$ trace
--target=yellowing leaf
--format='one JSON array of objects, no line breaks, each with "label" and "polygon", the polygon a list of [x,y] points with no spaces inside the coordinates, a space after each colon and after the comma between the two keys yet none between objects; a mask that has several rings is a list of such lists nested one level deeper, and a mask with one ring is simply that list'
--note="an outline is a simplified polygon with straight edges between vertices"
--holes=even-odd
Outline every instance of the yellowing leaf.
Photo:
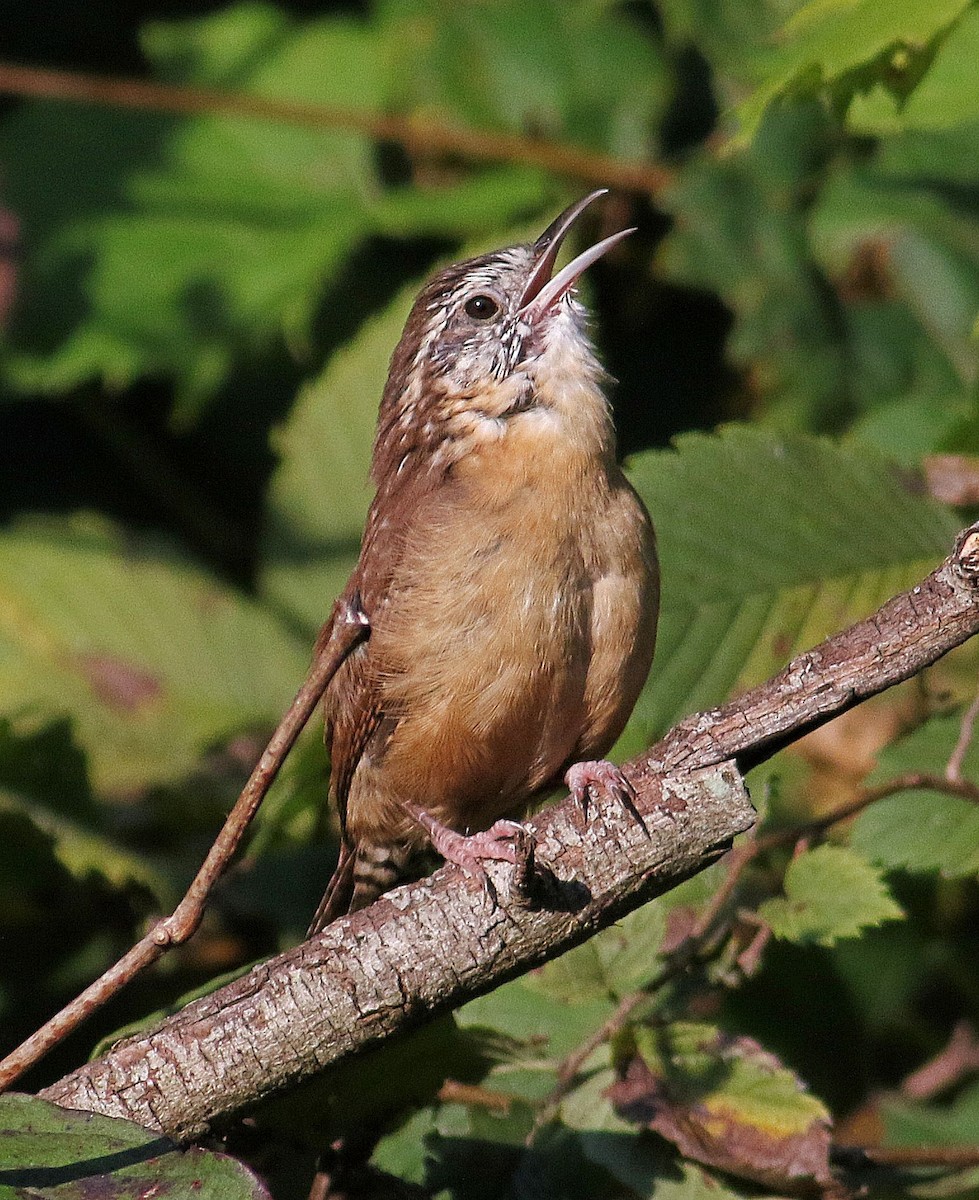
[{"label": "yellowing leaf", "polygon": [[634,1030],[635,1050],[620,1066],[620,1078],[608,1093],[620,1116],[649,1127],[675,1144],[685,1157],[776,1189],[792,1188],[804,1180],[829,1183],[829,1115],[820,1101],[808,1093],[797,1077],[751,1039],[731,1037],[711,1025],[678,1023],[659,1029],[640,1027]]}]

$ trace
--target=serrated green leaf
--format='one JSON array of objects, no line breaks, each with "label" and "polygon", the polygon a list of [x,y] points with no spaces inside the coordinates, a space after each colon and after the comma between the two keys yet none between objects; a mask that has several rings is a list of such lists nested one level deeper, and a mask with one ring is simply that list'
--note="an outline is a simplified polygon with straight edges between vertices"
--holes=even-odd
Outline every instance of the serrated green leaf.
[{"label": "serrated green leaf", "polygon": [[731,1037],[712,1026],[683,1022],[656,1029],[638,1026],[633,1032],[636,1054],[620,1065],[620,1078],[609,1094],[620,1116],[650,1127],[674,1143],[685,1157],[776,1188],[790,1187],[803,1179],[829,1183],[829,1115],[820,1101],[808,1093],[799,1079],[751,1039]]},{"label": "serrated green leaf", "polygon": [[891,595],[921,578],[950,550],[957,525],[945,510],[906,489],[893,467],[879,456],[799,435],[780,436],[734,425],[715,435],[687,435],[676,440],[675,450],[649,452],[633,460],[628,469],[658,528],[663,590],[656,659],[622,746],[630,749],[647,743],[683,714],[717,705],[732,691],[763,681],[797,652],[870,613]]},{"label": "serrated green leaf", "polygon": [[[100,376],[111,387],[123,387],[142,375],[160,371],[178,379],[188,406],[216,387],[234,360],[275,335],[304,339],[322,285],[369,226],[364,199],[374,174],[369,145],[356,135],[293,128],[262,121],[201,116],[187,119],[28,102],[0,125],[0,148],[5,164],[5,203],[22,218],[28,254],[8,346],[7,377],[18,388],[54,392]],[[149,28],[146,48],[183,81],[324,104],[377,108],[379,75],[376,42],[361,24],[338,18],[295,25],[257,4],[195,20]]]},{"label": "serrated green leaf", "polygon": [[232,731],[254,723],[273,724],[286,707],[304,675],[309,650],[265,610],[178,558],[139,549],[102,526],[77,522],[72,527],[29,527],[0,535],[0,707],[7,712],[30,710],[49,718],[71,714],[79,740],[87,752],[96,790],[134,787],[184,774],[209,744]]},{"label": "serrated green leaf", "polygon": [[120,1119],[63,1109],[31,1096],[10,1094],[0,1097],[0,1200],[14,1200],[26,1196],[64,1200],[85,1200],[95,1195],[106,1200],[136,1200],[155,1194],[192,1195],[200,1200],[268,1200],[269,1192],[245,1166],[226,1155],[179,1147],[167,1138]]},{"label": "serrated green leaf", "polygon": [[775,97],[796,87],[814,93],[884,56],[895,56],[891,66],[901,69],[908,49],[919,49],[944,33],[969,5],[969,0],[812,0],[790,18],[761,64],[767,78],[737,109],[744,137],[754,135],[763,112]]},{"label": "serrated green leaf", "polygon": [[[902,869],[914,872],[938,872],[947,877],[965,876],[979,874],[979,807],[968,798],[926,789],[916,789],[883,798],[861,813],[854,824],[851,837],[852,846],[884,870]],[[960,713],[932,718],[910,734],[884,749],[868,782],[873,787],[910,771],[942,775],[962,729]],[[962,763],[965,778],[979,777],[979,751],[973,741]]]},{"label": "serrated green leaf", "polygon": [[979,90],[975,85],[975,65],[979,55],[979,10],[972,8],[965,11],[940,42],[935,55],[921,79],[905,99],[879,86],[866,96],[856,95],[847,113],[847,126],[859,133],[873,134],[906,129],[934,130],[946,128],[979,119]]},{"label": "serrated green leaf", "polygon": [[670,92],[659,45],[640,24],[615,7],[545,0],[532,5],[513,3],[480,3],[448,8],[434,0],[397,1],[380,7],[380,14],[391,56],[388,103],[397,109],[458,113],[457,120],[474,128],[540,129],[578,144],[597,146],[624,157],[645,157],[656,121]]},{"label": "serrated green leaf", "polygon": [[803,944],[830,946],[841,939],[857,936],[862,930],[902,916],[902,910],[890,895],[880,875],[868,861],[852,850],[840,846],[824,845],[795,857],[787,869],[784,882],[784,896],[767,900],[759,908],[757,915],[771,927],[774,936]]},{"label": "serrated green leaf", "polygon": [[969,876],[979,874],[979,811],[974,803],[964,798],[918,789],[879,800],[859,817],[853,832],[853,845],[884,870],[901,869],[913,872],[938,873],[946,877]]}]

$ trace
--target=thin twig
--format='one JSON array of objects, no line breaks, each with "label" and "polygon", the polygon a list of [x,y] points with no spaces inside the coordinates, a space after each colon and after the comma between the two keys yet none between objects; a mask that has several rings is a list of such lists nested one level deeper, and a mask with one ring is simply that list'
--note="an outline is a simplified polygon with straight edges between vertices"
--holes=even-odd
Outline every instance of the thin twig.
[{"label": "thin twig", "polygon": [[512,1094],[489,1089],[478,1085],[468,1084],[452,1079],[446,1079],[436,1095],[440,1103],[453,1103],[476,1107],[499,1113],[508,1114],[516,1100]]},{"label": "thin twig", "polygon": [[329,627],[329,636],[318,646],[308,674],[287,713],[283,717],[185,896],[171,915],[158,921],[122,958],[0,1063],[0,1092],[6,1088],[130,982],[139,973],[175,947],[186,942],[198,928],[210,892],[227,867],[284,760],[308,720],[337,669],[353,648],[370,633],[367,619],[357,606],[339,607]]},{"label": "thin twig", "polygon": [[959,735],[955,746],[948,760],[945,773],[946,779],[951,782],[958,783],[962,781],[962,768],[965,756],[972,741],[975,722],[979,712],[979,689],[977,694],[964,714],[961,722]]},{"label": "thin twig", "polygon": [[959,1169],[979,1165],[979,1146],[974,1145],[946,1146],[901,1146],[885,1147],[873,1146],[861,1147],[834,1144],[832,1151],[834,1157],[849,1166],[863,1166],[868,1163],[882,1165],[904,1167],[925,1167],[932,1166]]},{"label": "thin twig", "polygon": [[957,1084],[965,1077],[979,1071],[979,1040],[969,1020],[960,1020],[956,1025],[946,1046],[936,1055],[905,1078],[901,1086],[901,1094],[909,1098],[920,1101],[929,1100]]},{"label": "thin twig", "polygon": [[530,166],[590,184],[655,194],[672,182],[673,173],[659,165],[632,163],[566,143],[515,134],[470,129],[401,115],[375,113],[202,88],[180,87],[133,79],[123,79],[0,63],[0,94],[184,115],[214,114],[290,124],[318,130],[345,130],[376,140],[401,144],[409,154],[452,156],[471,161],[516,163]]}]

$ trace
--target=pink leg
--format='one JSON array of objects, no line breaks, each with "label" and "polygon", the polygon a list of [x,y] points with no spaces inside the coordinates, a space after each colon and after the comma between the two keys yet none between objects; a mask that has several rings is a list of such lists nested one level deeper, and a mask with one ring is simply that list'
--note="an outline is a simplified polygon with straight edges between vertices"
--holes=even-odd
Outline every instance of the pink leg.
[{"label": "pink leg", "polygon": [[504,861],[518,866],[518,887],[527,875],[531,867],[533,847],[530,833],[526,827],[515,821],[500,820],[488,829],[469,835],[463,835],[442,824],[420,807],[405,802],[404,806],[426,830],[433,847],[446,861],[460,866],[467,872],[481,876],[491,895],[493,890],[485,871],[487,861]]},{"label": "pink leg", "polygon": [[646,827],[638,808],[635,789],[619,768],[610,762],[602,760],[590,760],[573,764],[565,774],[565,782],[586,818],[589,798],[602,793],[619,803],[638,823],[645,831]]}]

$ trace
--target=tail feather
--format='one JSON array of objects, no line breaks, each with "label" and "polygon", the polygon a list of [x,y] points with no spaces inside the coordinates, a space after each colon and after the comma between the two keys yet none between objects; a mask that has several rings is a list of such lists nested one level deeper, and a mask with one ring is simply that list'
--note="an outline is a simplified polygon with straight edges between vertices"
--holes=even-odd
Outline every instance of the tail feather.
[{"label": "tail feather", "polygon": [[360,843],[355,847],[344,841],[341,845],[339,861],[322,900],[309,927],[307,938],[312,936],[340,917],[366,907],[385,892],[412,876],[410,867],[415,854],[406,846]]}]

